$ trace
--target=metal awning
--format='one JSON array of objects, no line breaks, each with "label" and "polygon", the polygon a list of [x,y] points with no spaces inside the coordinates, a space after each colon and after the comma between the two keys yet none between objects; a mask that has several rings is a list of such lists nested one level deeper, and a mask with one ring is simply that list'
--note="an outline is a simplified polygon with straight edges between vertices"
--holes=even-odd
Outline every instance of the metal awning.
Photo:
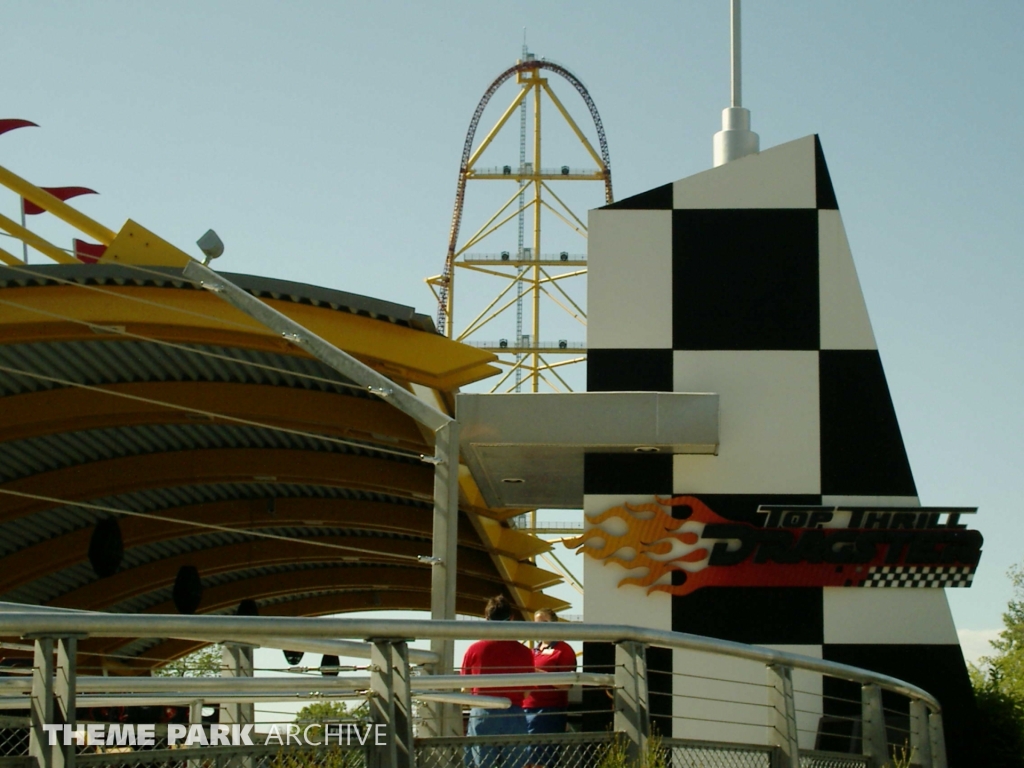
[{"label": "metal awning", "polygon": [[602,392],[598,393],[490,394],[460,393],[456,399],[456,413],[460,428],[460,450],[489,506],[526,509],[547,508],[582,508],[584,456],[588,453],[623,453],[716,454],[718,447],[719,396],[714,393]]}]

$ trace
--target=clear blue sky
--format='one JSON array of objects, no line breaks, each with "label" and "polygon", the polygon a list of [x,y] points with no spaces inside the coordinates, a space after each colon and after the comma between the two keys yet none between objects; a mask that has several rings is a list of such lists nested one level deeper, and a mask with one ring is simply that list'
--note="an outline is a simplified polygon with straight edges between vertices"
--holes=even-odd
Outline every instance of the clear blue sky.
[{"label": "clear blue sky", "polygon": [[[323,284],[434,310],[422,278],[440,270],[446,243],[459,157],[470,114],[489,82],[517,57],[525,25],[531,50],[567,65],[587,84],[607,128],[618,198],[709,168],[712,137],[728,99],[728,5],[726,0],[691,2],[434,2],[430,3],[280,2],[14,2],[4,4],[0,73],[0,116],[33,119],[44,128],[18,131],[0,138],[0,163],[42,185],[87,185],[103,193],[77,202],[83,210],[116,230],[129,216],[187,250],[207,227],[216,227],[229,248],[218,268]],[[1023,3],[749,0],[744,3],[744,99],[765,148],[815,132],[821,136],[922,500],[929,505],[976,505],[987,546],[974,588],[949,592],[958,627],[975,630],[995,629],[1010,593],[1004,570],[1024,558],[1021,512],[1024,263],[1021,258],[1024,101]],[[0,195],[0,212],[16,216],[17,200]],[[51,221],[33,225],[65,242]]]}]

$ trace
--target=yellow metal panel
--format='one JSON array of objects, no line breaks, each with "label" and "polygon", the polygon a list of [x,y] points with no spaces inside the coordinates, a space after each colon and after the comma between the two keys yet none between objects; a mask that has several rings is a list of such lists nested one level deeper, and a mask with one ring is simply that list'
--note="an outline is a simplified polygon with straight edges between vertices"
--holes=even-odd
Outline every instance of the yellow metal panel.
[{"label": "yellow metal panel", "polygon": [[[128,286],[87,287],[77,286],[44,286],[28,288],[10,288],[0,291],[0,299],[12,302],[3,306],[3,322],[0,326],[0,343],[97,338],[87,326],[51,322],[44,312],[100,326],[123,327],[132,333],[183,343],[200,343],[263,349],[305,357],[307,353],[278,337],[209,292],[168,288]],[[448,340],[439,335],[323,307],[270,300],[268,304],[387,375],[448,391],[496,373],[493,354]]]},{"label": "yellow metal panel", "polygon": [[514,580],[516,583],[524,586],[532,591],[538,591],[551,586],[561,583],[563,581],[560,575],[537,567],[526,563],[518,563],[514,576]]},{"label": "yellow metal panel", "polygon": [[15,266],[21,265],[23,264],[22,260],[16,257],[5,250],[0,249],[0,261],[8,265]]},{"label": "yellow metal panel", "polygon": [[175,267],[183,267],[192,261],[192,257],[135,222],[129,219],[111,243],[101,259],[100,263],[115,263],[135,265]]},{"label": "yellow metal panel", "polygon": [[24,198],[45,209],[62,220],[105,245],[111,244],[115,233],[44,190],[23,179],[5,168],[0,167],[0,183]]},{"label": "yellow metal panel", "polygon": [[525,559],[547,552],[552,549],[552,544],[534,535],[520,532],[510,528],[502,528],[497,546],[501,551],[509,553],[518,559]]},{"label": "yellow metal panel", "polygon": [[75,264],[79,263],[76,259],[29,230],[5,216],[0,215],[0,227],[29,245],[36,250],[48,256],[59,263],[66,263]]},{"label": "yellow metal panel", "polygon": [[559,612],[571,607],[570,603],[539,592],[529,593],[523,605],[530,611],[534,612],[543,608],[548,608],[554,611]]}]

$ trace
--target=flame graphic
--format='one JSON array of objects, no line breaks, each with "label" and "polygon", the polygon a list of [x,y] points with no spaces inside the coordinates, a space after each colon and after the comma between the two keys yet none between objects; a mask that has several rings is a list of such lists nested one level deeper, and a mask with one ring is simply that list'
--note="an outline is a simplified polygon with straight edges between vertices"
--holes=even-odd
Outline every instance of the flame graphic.
[{"label": "flame graphic", "polygon": [[[626,503],[586,517],[593,526],[577,538],[564,541],[564,546],[608,563],[612,562],[629,569],[646,568],[645,575],[623,578],[618,586],[632,585],[647,587],[647,592],[664,591],[673,594],[684,594],[692,590],[684,584],[657,584],[667,574],[680,571],[694,573],[706,567],[709,553],[706,548],[697,546],[706,523],[726,522],[696,498],[688,496],[665,499],[655,496],[656,503],[634,504]],[[611,519],[619,519],[627,525],[626,533],[616,536],[599,526]],[[681,517],[677,518],[666,512],[664,507],[680,507]],[[628,558],[623,550],[633,550],[634,555]]]}]

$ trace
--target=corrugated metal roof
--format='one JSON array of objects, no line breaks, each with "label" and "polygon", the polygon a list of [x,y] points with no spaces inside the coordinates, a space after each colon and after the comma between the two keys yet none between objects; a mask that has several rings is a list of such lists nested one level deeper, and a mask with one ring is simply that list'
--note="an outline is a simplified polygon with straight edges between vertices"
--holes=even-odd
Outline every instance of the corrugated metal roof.
[{"label": "corrugated metal roof", "polygon": [[[242,531],[234,532],[213,532],[157,542],[128,549],[121,564],[122,571],[142,566],[165,559],[230,545],[258,541]],[[50,574],[5,594],[4,600],[36,604],[43,604],[99,580],[88,562],[83,562]],[[368,532],[357,528],[283,526],[275,528],[260,528],[261,532],[293,538],[309,539],[332,536],[347,536],[357,538],[428,542],[424,537],[379,531]],[[204,588],[252,577],[252,567],[218,574],[202,575]],[[140,601],[148,607],[170,599],[170,586],[165,590],[155,590],[132,598],[129,602]],[[337,558],[329,561],[325,565],[358,564],[352,558],[363,557],[357,553],[334,549]],[[114,612],[130,612],[137,609],[122,608],[119,603],[105,609]],[[162,594],[166,591],[166,597],[150,599],[150,595]],[[295,570],[298,564],[280,567]]]},{"label": "corrugated metal roof", "polygon": [[[221,272],[225,277],[255,296],[333,309],[402,325],[432,333],[436,332],[431,317],[414,312],[413,308],[395,303],[337,290],[279,279],[235,273]],[[99,264],[91,265],[60,265],[54,264],[12,268],[0,266],[0,288],[54,285],[67,281],[88,285],[125,285],[193,290],[200,290],[189,280],[182,278],[182,269],[163,267],[136,268],[129,266]]]},{"label": "corrugated metal roof", "polygon": [[[51,332],[41,320],[31,330],[6,337],[18,343],[0,344],[0,364],[35,376],[0,371],[0,398],[68,387],[153,382],[202,382],[270,386],[376,400],[372,395],[313,358],[300,354],[233,347],[234,333],[215,337],[222,345],[145,340],[117,334],[117,328]],[[20,419],[7,420],[17,433],[0,434],[0,486],[49,472],[127,457],[210,449],[287,450],[355,454],[417,469],[416,478],[423,475],[420,460],[381,452],[395,449],[396,441],[371,424],[360,427],[364,440],[342,444],[314,435],[294,435],[270,428],[199,419],[183,420],[132,412],[132,425],[112,426],[116,412],[96,401],[97,421],[91,412],[60,421],[66,414],[41,414],[36,433]],[[120,493],[107,486],[103,498],[89,498],[87,472],[62,472],[45,492],[57,499],[77,499],[114,510],[159,513],[185,506],[224,501],[284,498],[330,499],[339,501],[338,521],[327,527],[290,523],[259,529],[300,541],[323,536],[373,537],[377,547],[389,541],[413,541],[428,554],[431,540],[419,533],[418,521],[409,534],[360,529],[356,516],[346,526],[344,501],[368,501],[410,507],[431,515],[431,504],[389,495],[326,486],[256,482],[199,484],[167,474],[163,487]],[[2,595],[3,599],[37,604],[51,602],[99,581],[86,559],[87,535],[46,543],[75,532],[87,532],[111,513],[66,503],[0,522],[0,558],[25,550],[20,560],[33,562],[24,578],[45,574]],[[174,305],[175,297],[193,299],[197,288],[176,270],[96,265],[51,265],[0,269],[0,288],[20,288],[27,297],[36,288],[72,283],[87,285],[167,288],[165,304]],[[433,334],[432,320],[403,305],[294,282],[241,275],[224,275],[254,295],[356,315]],[[132,569],[209,550],[212,563],[218,548],[257,540],[240,530],[218,531],[195,529],[175,539],[134,535],[121,563],[121,586],[142,585],[131,577]],[[287,580],[288,574],[318,566],[312,562],[263,566],[232,563],[230,572],[203,574],[203,585],[208,588],[273,574]],[[142,611],[171,599],[172,584],[159,580],[173,569],[156,568],[155,588],[112,605],[108,610],[123,612]],[[358,553],[328,550],[323,567],[357,566]],[[429,584],[429,568],[406,567],[412,584]],[[140,639],[122,650],[130,654],[150,648],[158,641]],[[0,499],[0,513],[21,514],[8,496]],[[316,591],[261,601],[273,604],[324,592]],[[412,349],[418,339],[399,330],[404,345]],[[207,339],[211,336],[169,334],[168,338]],[[361,334],[367,323],[347,323]],[[281,398],[283,411],[296,398]],[[86,594],[102,595],[100,583]],[[174,535],[178,530],[164,527],[162,535]],[[379,329],[394,337],[395,329]]]},{"label": "corrugated metal roof", "polygon": [[[271,354],[260,351],[210,345],[182,345],[178,348],[151,342],[98,339],[89,341],[51,342],[0,345],[0,364],[35,374],[92,386],[118,383],[180,381],[218,382],[283,386],[363,397],[372,397],[343,376],[313,358]],[[0,371],[0,397],[58,388],[64,385],[31,377]],[[207,354],[190,353],[185,348]],[[230,358],[225,360],[209,354]]]},{"label": "corrugated metal roof", "polygon": [[122,457],[179,451],[224,448],[283,449],[366,456],[399,463],[419,465],[419,458],[411,455],[407,458],[376,450],[372,443],[354,441],[342,443],[253,426],[196,422],[187,424],[160,424],[66,432],[0,443],[0,483],[35,474],[86,463]]},{"label": "corrugated metal roof", "polygon": [[[239,499],[318,498],[345,500],[374,501],[417,508],[430,511],[430,505],[401,497],[329,486],[317,486],[281,483],[222,483],[214,484],[177,486],[152,489],[90,500],[91,504],[138,512],[158,513],[181,506]],[[0,558],[15,551],[76,530],[93,526],[99,520],[107,517],[109,513],[72,506],[62,506],[48,509],[26,517],[0,524]]]}]

